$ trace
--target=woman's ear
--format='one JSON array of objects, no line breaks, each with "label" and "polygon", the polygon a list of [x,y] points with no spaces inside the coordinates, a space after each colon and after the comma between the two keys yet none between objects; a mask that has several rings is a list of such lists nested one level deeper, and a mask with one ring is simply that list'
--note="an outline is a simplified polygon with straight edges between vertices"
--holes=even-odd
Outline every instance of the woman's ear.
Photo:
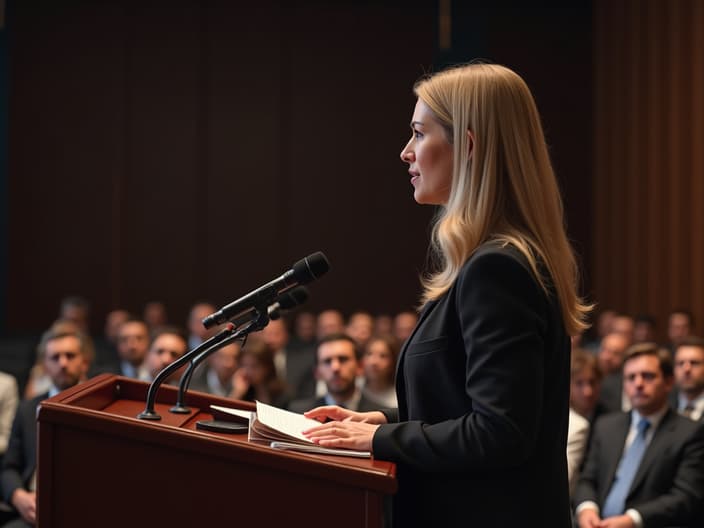
[{"label": "woman's ear", "polygon": [[475,141],[475,139],[473,134],[470,129],[467,131],[468,155],[468,159],[472,158],[473,149]]}]

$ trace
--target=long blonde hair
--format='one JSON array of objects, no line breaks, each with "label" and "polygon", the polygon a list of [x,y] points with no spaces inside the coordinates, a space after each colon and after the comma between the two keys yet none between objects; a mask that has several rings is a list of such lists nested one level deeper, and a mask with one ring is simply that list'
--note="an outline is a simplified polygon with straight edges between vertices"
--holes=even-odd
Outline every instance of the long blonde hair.
[{"label": "long blonde hair", "polygon": [[[513,245],[526,257],[539,284],[548,293],[547,282],[538,269],[538,260],[545,266],[559,301],[566,330],[571,336],[587,328],[586,316],[591,309],[577,294],[578,271],[575,258],[565,232],[562,201],[549,157],[537,108],[529,89],[521,77],[506,67],[490,64],[468,64],[443,71],[418,82],[414,88],[416,95],[428,106],[445,129],[453,148],[454,161],[450,195],[447,204],[441,208],[433,227],[430,253],[438,260],[438,270],[422,279],[424,290],[422,302],[438,299],[449,289],[466,261],[481,244],[490,241]],[[471,156],[468,130],[472,135]]]}]

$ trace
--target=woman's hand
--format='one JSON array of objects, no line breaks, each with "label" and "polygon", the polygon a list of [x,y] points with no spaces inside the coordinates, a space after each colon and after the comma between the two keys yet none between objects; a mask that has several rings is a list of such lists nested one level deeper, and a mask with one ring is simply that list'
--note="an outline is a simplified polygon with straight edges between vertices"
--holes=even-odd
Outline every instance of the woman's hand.
[{"label": "woman's hand", "polygon": [[[313,442],[323,447],[342,448],[346,448],[367,451],[372,451],[372,443],[373,437],[379,425],[361,421],[353,421],[351,416],[343,421],[337,421],[329,422],[302,432],[304,435]],[[365,413],[354,413],[357,414],[367,414]]]},{"label": "woman's hand", "polygon": [[379,411],[361,412],[357,412],[337,406],[324,406],[318,407],[304,413],[305,417],[324,422],[328,420],[341,421],[362,422],[372,424],[382,424],[387,423],[386,416]]}]

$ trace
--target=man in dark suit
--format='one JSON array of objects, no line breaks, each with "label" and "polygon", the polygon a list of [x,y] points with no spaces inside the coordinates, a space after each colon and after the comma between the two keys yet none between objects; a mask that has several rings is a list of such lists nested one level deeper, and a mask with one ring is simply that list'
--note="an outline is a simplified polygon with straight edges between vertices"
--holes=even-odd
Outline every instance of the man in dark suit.
[{"label": "man in dark suit", "polygon": [[590,450],[575,493],[576,512],[580,528],[606,527],[701,526],[701,509],[704,502],[704,427],[679,415],[668,407],[668,396],[673,385],[673,365],[668,351],[651,343],[635,345],[629,349],[623,367],[623,385],[632,406],[631,413],[619,412],[607,415],[597,422]]},{"label": "man in dark suit", "polygon": [[674,372],[677,391],[673,391],[673,407],[682,415],[695,421],[704,422],[704,339],[697,337],[685,337],[676,348],[674,362]]},{"label": "man in dark suit", "polygon": [[324,382],[327,390],[326,394],[318,399],[314,397],[292,401],[288,410],[301,413],[316,407],[326,405],[338,405],[351,410],[363,412],[377,409],[377,406],[363,395],[357,384],[357,379],[361,374],[362,370],[356,345],[353,339],[344,334],[332,334],[323,338],[318,345],[317,352],[316,377]]},{"label": "man in dark suit", "polygon": [[90,365],[87,353],[87,338],[81,332],[70,332],[63,329],[52,328],[43,334],[39,346],[39,354],[42,359],[44,367],[52,382],[52,386],[49,392],[20,403],[13,423],[12,430],[0,477],[0,487],[2,491],[2,499],[14,507],[18,515],[17,519],[6,526],[20,527],[34,525],[36,510],[35,480],[37,435],[36,434],[36,410],[41,401],[75,385],[85,379]]}]

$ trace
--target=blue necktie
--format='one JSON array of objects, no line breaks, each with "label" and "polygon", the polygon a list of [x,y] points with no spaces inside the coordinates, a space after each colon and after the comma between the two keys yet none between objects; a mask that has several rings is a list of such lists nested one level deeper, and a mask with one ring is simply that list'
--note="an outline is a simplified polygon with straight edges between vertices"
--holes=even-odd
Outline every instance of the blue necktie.
[{"label": "blue necktie", "polygon": [[646,433],[650,425],[649,421],[645,419],[641,419],[637,426],[637,433],[635,438],[622,457],[616,473],[615,479],[603,505],[601,516],[603,518],[624,514],[626,498],[628,494],[646,448]]}]

